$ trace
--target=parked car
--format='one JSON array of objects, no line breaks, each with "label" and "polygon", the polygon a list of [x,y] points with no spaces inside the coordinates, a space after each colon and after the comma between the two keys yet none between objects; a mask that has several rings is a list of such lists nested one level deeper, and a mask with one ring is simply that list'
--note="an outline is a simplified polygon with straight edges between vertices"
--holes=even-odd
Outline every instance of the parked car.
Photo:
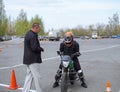
[{"label": "parked car", "polygon": [[47,41],[49,39],[45,36],[40,36],[37,38],[41,41]]},{"label": "parked car", "polygon": [[84,39],[90,39],[90,37],[88,36],[82,36],[79,38]]},{"label": "parked car", "polygon": [[111,38],[113,38],[113,39],[118,37],[116,36],[118,35],[112,35]]},{"label": "parked car", "polygon": [[92,39],[97,39],[98,37],[98,33],[94,32],[92,34]]},{"label": "parked car", "polygon": [[104,38],[109,38],[109,36],[107,35],[104,35],[100,37]]},{"label": "parked car", "polygon": [[4,41],[5,39],[5,37],[4,36],[0,36],[0,41]]},{"label": "parked car", "polygon": [[120,35],[116,35],[118,36],[116,37],[120,39]]},{"label": "parked car", "polygon": [[60,33],[58,32],[56,32],[52,30],[48,33],[48,40],[51,41],[60,41]]},{"label": "parked car", "polygon": [[12,40],[12,37],[10,36],[5,36],[5,40],[8,41],[8,40]]},{"label": "parked car", "polygon": [[12,40],[12,38],[13,37],[9,36],[5,35],[7,36],[0,36],[0,41],[5,41]]}]

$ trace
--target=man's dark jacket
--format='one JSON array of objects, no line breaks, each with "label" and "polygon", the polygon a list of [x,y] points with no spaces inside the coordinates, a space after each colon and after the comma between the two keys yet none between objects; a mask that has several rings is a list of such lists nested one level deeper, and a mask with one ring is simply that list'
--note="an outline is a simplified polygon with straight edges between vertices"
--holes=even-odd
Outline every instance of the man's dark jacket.
[{"label": "man's dark jacket", "polygon": [[40,47],[40,43],[39,42],[37,33],[34,33],[31,29],[30,31],[26,33],[24,40],[24,53],[23,60],[23,64],[29,65],[35,63],[42,63],[41,56],[41,51],[44,50]]}]

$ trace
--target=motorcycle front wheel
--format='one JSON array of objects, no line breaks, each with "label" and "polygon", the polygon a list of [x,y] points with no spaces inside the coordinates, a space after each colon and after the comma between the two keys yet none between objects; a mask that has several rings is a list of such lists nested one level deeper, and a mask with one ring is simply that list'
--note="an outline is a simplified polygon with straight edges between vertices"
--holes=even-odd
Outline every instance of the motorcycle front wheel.
[{"label": "motorcycle front wheel", "polygon": [[68,74],[67,73],[63,73],[61,79],[61,92],[67,92],[68,88],[68,80],[67,77],[68,79]]}]

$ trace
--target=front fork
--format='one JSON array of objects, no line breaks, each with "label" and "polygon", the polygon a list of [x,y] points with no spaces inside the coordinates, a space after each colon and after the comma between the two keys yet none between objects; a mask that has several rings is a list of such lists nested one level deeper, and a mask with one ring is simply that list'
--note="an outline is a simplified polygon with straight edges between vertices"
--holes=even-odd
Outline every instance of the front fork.
[{"label": "front fork", "polygon": [[66,80],[67,83],[68,81],[68,68],[64,68],[64,66],[62,70],[62,75],[66,76],[65,80]]},{"label": "front fork", "polygon": [[63,68],[62,73],[66,75],[67,77],[67,82],[69,77],[70,81],[74,81],[76,73],[75,72],[73,69]]}]

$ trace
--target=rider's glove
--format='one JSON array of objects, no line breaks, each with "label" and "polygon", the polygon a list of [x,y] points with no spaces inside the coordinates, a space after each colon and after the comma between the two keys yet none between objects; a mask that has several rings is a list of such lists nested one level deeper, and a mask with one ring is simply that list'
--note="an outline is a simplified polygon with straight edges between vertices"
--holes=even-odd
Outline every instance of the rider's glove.
[{"label": "rider's glove", "polygon": [[79,52],[77,52],[71,55],[71,57],[72,59],[81,55],[81,53]]}]

